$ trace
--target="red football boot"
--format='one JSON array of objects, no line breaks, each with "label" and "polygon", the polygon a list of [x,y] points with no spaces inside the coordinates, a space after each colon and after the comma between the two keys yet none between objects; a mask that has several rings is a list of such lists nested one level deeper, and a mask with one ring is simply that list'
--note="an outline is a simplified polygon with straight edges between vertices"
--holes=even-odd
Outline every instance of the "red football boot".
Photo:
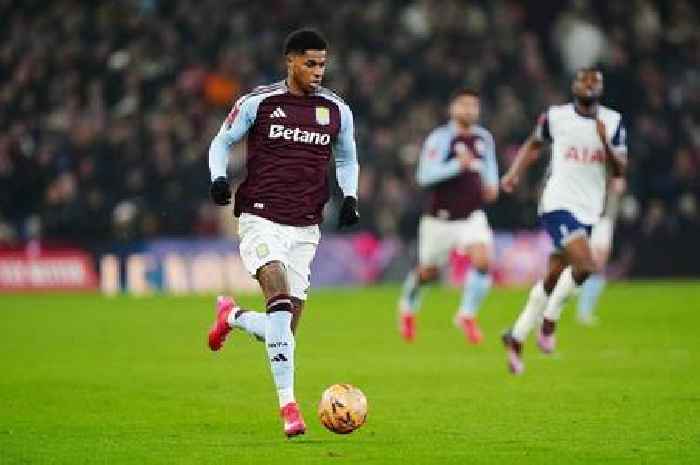
[{"label": "red football boot", "polygon": [[288,438],[305,433],[306,427],[300,411],[296,402],[290,402],[281,408],[281,416],[284,422],[284,432]]},{"label": "red football boot", "polygon": [[466,338],[470,343],[476,345],[481,343],[483,339],[482,333],[475,318],[459,313],[455,317],[454,324],[463,331]]},{"label": "red football boot", "polygon": [[400,333],[402,337],[406,342],[410,343],[415,340],[416,332],[416,318],[414,314],[405,312],[401,312],[399,316],[399,327]]},{"label": "red football boot", "polygon": [[222,346],[228,334],[232,328],[228,323],[228,317],[235,307],[235,302],[231,297],[219,296],[217,299],[216,306],[217,310],[216,319],[208,334],[208,342],[209,348],[213,351],[218,351]]}]

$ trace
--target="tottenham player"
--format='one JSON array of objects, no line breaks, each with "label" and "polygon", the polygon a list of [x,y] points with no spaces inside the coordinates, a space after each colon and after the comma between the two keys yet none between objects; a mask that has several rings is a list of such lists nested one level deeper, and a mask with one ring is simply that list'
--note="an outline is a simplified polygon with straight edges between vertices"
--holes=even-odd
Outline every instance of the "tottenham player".
[{"label": "tottenham player", "polygon": [[609,259],[612,249],[613,231],[616,217],[619,209],[620,199],[625,189],[625,179],[617,176],[609,181],[604,213],[600,220],[593,227],[590,240],[591,248],[597,271],[588,278],[582,286],[578,300],[577,317],[578,322],[586,326],[592,326],[596,324],[598,319],[595,310],[599,298],[605,286],[605,268]]},{"label": "tottenham player", "polygon": [[421,286],[435,280],[447,260],[452,249],[461,248],[469,254],[472,267],[466,277],[460,306],[455,316],[455,324],[463,330],[468,341],[474,344],[481,342],[482,336],[476,320],[478,310],[491,285],[489,270],[492,240],[492,233],[483,209],[483,204],[495,201],[498,195],[498,173],[494,140],[489,131],[477,124],[480,113],[480,100],[478,92],[471,89],[460,89],[453,94],[449,105],[450,122],[433,130],[425,142],[418,163],[417,180],[420,185],[429,191],[429,201],[419,226],[419,241],[418,266],[407,275],[399,302],[399,318],[401,335],[408,342],[414,341],[416,329],[416,313],[419,309]]},{"label": "tottenham player", "polygon": [[357,200],[358,168],[352,114],[348,106],[335,94],[321,86],[327,60],[327,42],[317,31],[303,28],[290,34],[283,45],[287,68],[286,80],[258,88],[238,99],[210,146],[209,165],[212,180],[210,194],[216,205],[230,204],[231,190],[227,177],[227,163],[230,146],[245,138],[247,150],[246,166],[247,176],[235,193],[234,213],[239,219],[240,254],[246,268],[258,280],[267,303],[265,313],[241,309],[231,298],[221,297],[217,300],[217,317],[208,337],[210,350],[219,350],[231,328],[240,328],[265,342],[272,373],[277,390],[285,434],[289,437],[305,433],[305,425],[294,396],[294,336],[309,288],[310,265],[320,239],[319,229],[324,205],[330,196],[327,174],[331,153],[335,158],[337,179],[344,196],[340,212],[339,227],[349,226],[358,223]]},{"label": "tottenham player", "polygon": [[597,269],[588,240],[592,227],[599,219],[603,209],[608,175],[620,177],[625,174],[627,154],[624,127],[619,113],[598,103],[603,91],[603,77],[600,71],[593,69],[578,70],[572,85],[574,103],[551,107],[541,116],[533,133],[520,148],[515,160],[501,182],[504,191],[511,192],[516,188],[522,175],[537,158],[544,143],[551,142],[551,154],[550,172],[540,201],[540,222],[553,241],[556,250],[550,257],[545,278],[532,288],[527,303],[512,329],[504,334],[503,340],[508,352],[509,367],[512,373],[519,374],[525,369],[521,356],[523,340],[539,319],[543,318],[538,343],[541,350],[546,353],[553,352],[555,344],[554,333],[564,300]]}]

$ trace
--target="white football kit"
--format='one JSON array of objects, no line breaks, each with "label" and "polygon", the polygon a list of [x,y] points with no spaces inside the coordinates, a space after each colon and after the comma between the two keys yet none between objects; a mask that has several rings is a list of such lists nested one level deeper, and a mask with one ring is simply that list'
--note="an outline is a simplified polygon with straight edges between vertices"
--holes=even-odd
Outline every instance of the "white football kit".
[{"label": "white football kit", "polygon": [[[546,229],[552,236],[557,247],[564,245],[570,236],[583,230],[590,235],[590,227],[598,222],[604,209],[607,180],[606,153],[602,142],[597,134],[595,118],[579,114],[573,103],[551,107],[540,117],[535,132],[536,139],[542,142],[551,141],[551,158],[549,173],[539,206],[539,211]],[[609,145],[616,155],[627,155],[626,136],[620,113],[607,107],[599,105],[597,116],[604,124]]]},{"label": "white football kit", "polygon": [[[552,141],[550,172],[540,203],[540,212],[544,213],[559,210],[566,210],[576,217],[581,223],[591,225],[597,222],[603,210],[606,190],[607,173],[605,163],[605,151],[596,130],[596,119],[578,114],[573,103],[550,107],[539,120],[536,130],[536,134],[540,141]],[[598,110],[598,117],[605,125],[608,140],[612,149],[618,154],[626,154],[626,136],[620,113],[601,105]]]}]

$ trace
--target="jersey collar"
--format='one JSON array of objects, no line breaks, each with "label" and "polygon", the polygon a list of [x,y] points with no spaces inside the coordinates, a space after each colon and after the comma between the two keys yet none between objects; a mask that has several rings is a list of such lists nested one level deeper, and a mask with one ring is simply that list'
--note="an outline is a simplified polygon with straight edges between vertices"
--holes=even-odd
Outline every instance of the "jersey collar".
[{"label": "jersey collar", "polygon": [[579,111],[575,102],[572,102],[571,104],[574,110],[574,111],[578,116],[589,119],[597,119],[596,116],[598,113],[600,108],[600,104],[596,104],[596,111],[594,115],[593,116],[584,114],[580,112]]}]

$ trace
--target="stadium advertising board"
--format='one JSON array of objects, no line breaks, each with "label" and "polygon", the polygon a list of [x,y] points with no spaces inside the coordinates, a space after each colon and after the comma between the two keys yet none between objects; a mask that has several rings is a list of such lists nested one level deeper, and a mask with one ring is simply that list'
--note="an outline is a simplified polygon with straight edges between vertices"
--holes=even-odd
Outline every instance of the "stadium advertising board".
[{"label": "stadium advertising board", "polygon": [[38,252],[16,251],[0,251],[0,292],[20,292],[64,290],[73,291],[96,290],[98,281],[91,255],[81,250],[42,250]]},{"label": "stadium advertising board", "polygon": [[[238,252],[238,242],[226,239],[158,239],[115,253],[108,253],[100,257],[100,287],[105,294],[112,294],[124,291],[137,295],[158,292],[177,294],[230,292],[259,292],[259,287],[245,268]],[[385,271],[405,250],[397,240],[389,239],[380,240],[369,234],[364,233],[351,236],[323,236],[312,265],[311,280],[314,288],[336,286],[358,286],[376,283],[383,279]],[[551,246],[543,233],[497,233],[494,247],[494,280],[499,285],[525,285],[538,279]],[[468,257],[456,251],[451,257],[448,282],[461,287],[469,262]]]}]

